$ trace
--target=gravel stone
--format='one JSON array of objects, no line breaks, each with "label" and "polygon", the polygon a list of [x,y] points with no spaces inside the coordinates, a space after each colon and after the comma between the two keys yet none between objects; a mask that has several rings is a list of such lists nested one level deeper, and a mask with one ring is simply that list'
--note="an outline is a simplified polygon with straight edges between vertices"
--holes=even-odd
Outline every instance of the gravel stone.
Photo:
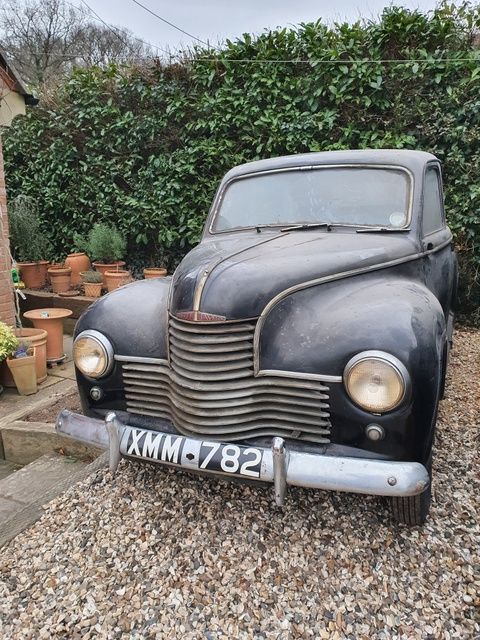
[{"label": "gravel stone", "polygon": [[0,551],[0,639],[146,639],[288,639],[377,640],[471,639],[479,636],[479,521],[478,436],[480,397],[480,331],[457,330],[446,398],[441,404],[434,460],[434,498],[430,518],[422,529],[394,525],[383,499],[292,488],[283,511],[275,507],[271,488],[241,485],[123,461],[113,481],[106,470],[71,488],[48,505],[42,518]]}]

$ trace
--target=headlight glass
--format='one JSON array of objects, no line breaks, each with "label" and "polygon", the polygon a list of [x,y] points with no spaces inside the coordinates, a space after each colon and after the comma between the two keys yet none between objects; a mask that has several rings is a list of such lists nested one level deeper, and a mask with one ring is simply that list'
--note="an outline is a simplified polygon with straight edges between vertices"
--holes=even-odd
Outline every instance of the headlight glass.
[{"label": "headlight glass", "polygon": [[100,333],[92,330],[83,332],[75,339],[73,350],[73,357],[76,367],[85,375],[92,378],[98,378],[106,374],[110,371],[113,364],[113,348],[107,338]]},{"label": "headlight glass", "polygon": [[365,352],[352,359],[347,365],[344,375],[344,383],[347,391],[352,400],[363,409],[373,413],[382,413],[392,410],[402,402],[406,392],[408,375],[402,363],[392,356],[375,352]]}]

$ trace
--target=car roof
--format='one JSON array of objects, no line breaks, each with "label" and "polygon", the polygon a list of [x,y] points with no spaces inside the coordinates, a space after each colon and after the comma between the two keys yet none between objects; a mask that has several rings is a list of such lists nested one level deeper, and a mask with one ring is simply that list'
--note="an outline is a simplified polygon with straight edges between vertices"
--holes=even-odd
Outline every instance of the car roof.
[{"label": "car roof", "polygon": [[223,180],[227,180],[252,173],[305,166],[311,166],[355,164],[373,164],[397,166],[409,169],[415,174],[422,172],[426,163],[438,160],[433,154],[421,151],[398,149],[364,149],[362,150],[350,150],[319,152],[281,156],[247,163],[234,167],[225,176]]}]

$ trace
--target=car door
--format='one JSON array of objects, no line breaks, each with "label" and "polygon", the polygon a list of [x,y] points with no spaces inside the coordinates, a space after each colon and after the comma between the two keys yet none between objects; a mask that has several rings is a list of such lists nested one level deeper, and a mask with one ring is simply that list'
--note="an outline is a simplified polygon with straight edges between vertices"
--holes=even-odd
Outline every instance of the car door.
[{"label": "car door", "polygon": [[450,231],[446,224],[443,199],[443,192],[441,172],[439,163],[431,162],[426,165],[423,180],[423,190],[422,221],[421,228],[423,249],[425,253],[424,266],[424,274],[426,284],[440,302],[447,319],[451,307],[454,284],[456,280],[456,259],[453,251],[452,236]]}]

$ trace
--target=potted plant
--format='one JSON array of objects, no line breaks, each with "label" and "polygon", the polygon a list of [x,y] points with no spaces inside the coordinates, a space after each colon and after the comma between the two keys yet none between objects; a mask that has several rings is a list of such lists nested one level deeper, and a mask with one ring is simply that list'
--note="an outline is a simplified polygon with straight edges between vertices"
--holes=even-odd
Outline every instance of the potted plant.
[{"label": "potted plant", "polygon": [[87,241],[85,237],[77,233],[75,233],[73,237],[74,250],[65,259],[64,265],[71,268],[71,285],[76,286],[82,283],[81,273],[91,269],[91,265],[90,260],[86,252],[87,250]]},{"label": "potted plant", "polygon": [[10,202],[8,209],[8,213],[10,233],[10,239],[14,256],[17,262],[21,277],[26,287],[34,289],[43,287],[46,283],[48,262],[45,258],[49,251],[49,243],[45,235],[41,230],[35,201],[30,196],[19,195]]},{"label": "potted plant", "polygon": [[18,345],[18,340],[15,334],[13,329],[4,323],[0,321],[0,362],[3,362],[7,357],[11,356],[14,352]]},{"label": "potted plant", "polygon": [[[47,333],[44,329],[28,328],[18,328],[13,331],[16,338],[22,342],[28,343],[33,350],[35,358],[35,362],[37,382],[39,384],[45,381],[47,377],[46,350]],[[5,387],[16,387],[15,382],[5,361],[0,363],[0,383]]]},{"label": "potted plant", "polygon": [[84,271],[80,273],[81,278],[83,285],[85,296],[89,297],[98,298],[101,294],[103,278],[101,273],[97,271],[90,269],[91,270]]},{"label": "potted plant", "polygon": [[18,343],[11,357],[7,357],[7,365],[13,377],[18,391],[20,395],[30,395],[37,392],[37,379],[35,361],[33,350],[28,343]]},{"label": "potted plant", "polygon": [[102,275],[109,270],[117,270],[122,268],[126,264],[122,259],[126,249],[126,241],[123,235],[114,226],[110,226],[104,223],[97,223],[90,231],[86,242],[87,252],[94,261],[93,265]]}]

